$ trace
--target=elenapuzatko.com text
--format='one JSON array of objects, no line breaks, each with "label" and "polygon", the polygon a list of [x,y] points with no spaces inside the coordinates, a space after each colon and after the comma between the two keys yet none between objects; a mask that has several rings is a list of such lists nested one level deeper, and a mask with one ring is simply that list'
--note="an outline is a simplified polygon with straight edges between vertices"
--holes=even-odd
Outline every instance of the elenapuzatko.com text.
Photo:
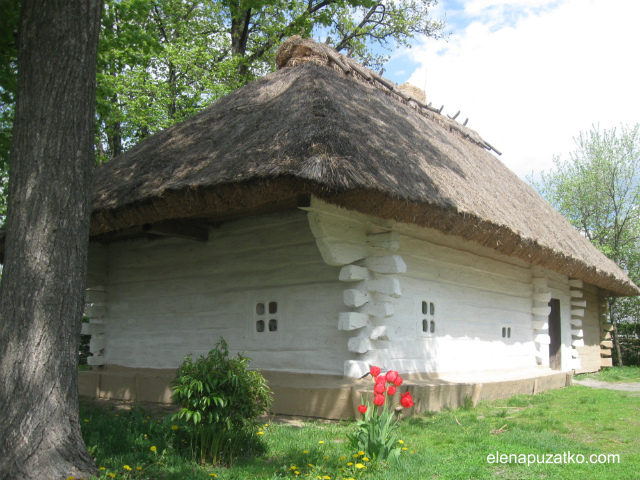
[{"label": "elenapuzatko.com text", "polygon": [[528,466],[535,464],[582,464],[586,463],[593,464],[611,464],[620,463],[620,458],[619,454],[585,454],[566,452],[554,454],[550,453],[542,454],[508,454],[497,452],[487,455],[487,462],[491,464],[525,464]]}]

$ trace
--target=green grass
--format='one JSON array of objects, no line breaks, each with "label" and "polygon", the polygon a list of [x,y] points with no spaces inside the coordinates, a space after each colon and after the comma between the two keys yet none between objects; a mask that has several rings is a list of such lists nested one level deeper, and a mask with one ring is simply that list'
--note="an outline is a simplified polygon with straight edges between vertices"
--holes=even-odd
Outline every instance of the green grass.
[{"label": "green grass", "polygon": [[[231,480],[288,478],[373,479],[378,480],[421,479],[640,479],[640,394],[573,386],[532,396],[518,396],[508,399],[481,403],[476,407],[427,414],[405,419],[400,426],[399,434],[405,448],[398,460],[389,464],[373,465],[360,457],[354,459],[345,435],[354,427],[350,422],[305,422],[298,426],[266,422],[257,444],[237,458],[231,467],[199,465],[188,458],[188,442],[183,429],[172,430],[173,423],[170,419],[156,418],[139,409],[129,412],[83,407],[81,417],[84,438],[101,471],[101,477],[154,480],[176,479],[187,480],[218,478]],[[552,454],[554,461],[567,452],[584,455],[617,454],[621,460],[614,464],[551,464],[489,463],[486,458],[496,452],[509,455]],[[367,468],[358,470],[347,462],[363,463]]]},{"label": "green grass", "polygon": [[579,380],[584,379],[592,379],[600,381],[629,383],[640,382],[640,367],[636,366],[627,366],[623,367],[610,367],[604,368],[595,373],[576,375],[575,378]]}]

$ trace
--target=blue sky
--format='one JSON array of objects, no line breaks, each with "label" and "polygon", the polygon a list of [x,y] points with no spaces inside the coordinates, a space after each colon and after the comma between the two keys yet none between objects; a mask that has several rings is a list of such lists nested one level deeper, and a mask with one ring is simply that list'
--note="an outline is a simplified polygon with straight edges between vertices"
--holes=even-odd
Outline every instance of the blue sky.
[{"label": "blue sky", "polygon": [[441,0],[432,13],[435,18],[446,18],[449,40],[417,39],[411,49],[396,50],[383,75],[401,85],[406,81],[426,90],[427,100],[438,106],[445,104],[444,112],[453,115],[460,109],[460,121],[469,118],[469,126],[503,153],[501,160],[519,176],[551,169],[554,154],[566,158],[574,148],[573,137],[595,125],[609,129],[620,125],[640,123],[640,0]]}]

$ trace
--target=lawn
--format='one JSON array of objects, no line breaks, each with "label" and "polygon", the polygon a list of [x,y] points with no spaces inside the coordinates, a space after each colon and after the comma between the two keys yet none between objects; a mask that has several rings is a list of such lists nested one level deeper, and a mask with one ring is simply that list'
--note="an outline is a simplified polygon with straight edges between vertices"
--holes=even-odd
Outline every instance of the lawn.
[{"label": "lawn", "polygon": [[[490,402],[481,402],[478,406],[416,416],[402,421],[399,430],[403,450],[398,460],[387,464],[374,464],[350,449],[345,435],[353,429],[353,423],[312,421],[289,424],[266,420],[261,433],[252,447],[241,453],[230,467],[199,465],[188,458],[188,440],[180,423],[135,408],[130,411],[107,410],[83,405],[81,415],[84,438],[101,471],[101,478],[156,480],[312,478],[317,479],[490,479],[640,479],[640,394],[574,386],[564,389]],[[487,461],[497,454],[511,456],[511,463]],[[608,463],[588,463],[592,454],[594,460]],[[544,458],[548,463],[534,463]]]},{"label": "lawn", "polygon": [[611,382],[633,383],[640,382],[640,367],[636,366],[628,366],[624,367],[617,367],[605,368],[595,373],[577,375],[575,379],[585,379],[587,378],[600,381]]}]

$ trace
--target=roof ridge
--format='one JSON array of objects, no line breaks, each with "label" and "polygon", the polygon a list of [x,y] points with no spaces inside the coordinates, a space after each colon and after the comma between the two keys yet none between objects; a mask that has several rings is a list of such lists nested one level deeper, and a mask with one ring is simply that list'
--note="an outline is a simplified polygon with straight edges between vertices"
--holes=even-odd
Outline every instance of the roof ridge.
[{"label": "roof ridge", "polygon": [[362,65],[348,56],[343,55],[328,45],[317,42],[310,38],[304,38],[299,35],[295,35],[282,42],[276,54],[276,65],[278,69],[293,67],[306,63],[312,63],[331,68],[340,72],[345,76],[371,85],[407,105],[426,117],[437,122],[442,126],[481,147],[487,150],[492,150],[499,155],[503,154],[486,141],[476,132],[466,126],[468,119],[462,124],[456,121],[460,111],[452,117],[442,115],[443,105],[438,109],[410,95],[404,91],[396,84],[370,69]]}]

